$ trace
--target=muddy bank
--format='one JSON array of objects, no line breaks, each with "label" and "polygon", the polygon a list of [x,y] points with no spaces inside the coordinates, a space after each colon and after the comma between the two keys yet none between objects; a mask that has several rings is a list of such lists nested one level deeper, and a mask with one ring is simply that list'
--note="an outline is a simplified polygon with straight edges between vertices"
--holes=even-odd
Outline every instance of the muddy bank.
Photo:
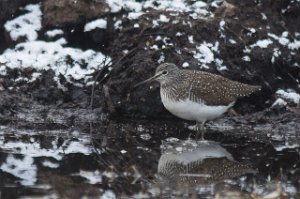
[{"label": "muddy bank", "polygon": [[[292,198],[299,194],[299,158],[298,147],[285,148],[276,141],[268,142],[253,139],[248,136],[238,136],[237,134],[225,135],[221,132],[209,132],[207,138],[214,141],[201,141],[191,138],[181,125],[177,127],[175,123],[149,122],[137,122],[111,121],[109,125],[89,124],[82,125],[82,128],[48,130],[27,130],[1,126],[0,137],[1,148],[0,153],[1,176],[0,191],[4,198],[17,198],[23,196],[49,196],[61,198],[91,198],[108,194],[115,197],[152,198],[171,197],[186,198],[186,196],[213,197],[217,195],[228,196],[234,195],[238,198],[251,198],[251,195],[264,196],[273,193]],[[192,172],[185,175],[177,175],[178,173],[185,174],[185,170]],[[28,171],[31,175],[24,175],[24,170]]]},{"label": "muddy bank", "polygon": [[[262,3],[249,0],[241,2],[229,1],[219,1],[201,4],[200,8],[187,3],[187,12],[180,12],[170,9],[160,9],[161,4],[147,6],[139,2],[133,6],[125,5],[113,10],[110,4],[103,1],[89,1],[75,5],[69,0],[40,2],[42,17],[41,27],[37,32],[37,40],[51,42],[62,37],[67,43],[62,45],[84,49],[101,50],[111,61],[104,64],[98,63],[103,67],[88,73],[90,79],[80,78],[72,74],[68,76],[60,71],[52,72],[53,68],[41,70],[34,68],[15,68],[7,62],[1,62],[1,67],[5,68],[6,73],[1,74],[1,82],[0,108],[3,116],[2,123],[14,121],[65,123],[75,120],[84,122],[91,121],[99,121],[104,115],[113,119],[120,118],[151,119],[164,119],[177,120],[167,112],[160,101],[158,84],[154,83],[132,90],[133,85],[151,76],[160,62],[172,62],[180,66],[187,66],[191,69],[202,70],[222,75],[228,78],[250,84],[263,86],[263,90],[247,98],[242,99],[234,106],[238,113],[248,116],[239,118],[250,125],[254,125],[247,117],[252,118],[259,125],[257,118],[258,112],[266,113],[276,99],[275,91],[281,88],[299,92],[300,59],[298,42],[299,38],[300,24],[294,22],[299,19],[299,2],[293,1],[280,2],[266,1]],[[1,18],[1,24],[24,13],[23,4],[17,3],[4,13],[11,14]],[[5,34],[4,41],[0,43],[2,49],[11,48],[19,42],[26,41],[26,36],[15,41],[10,36],[6,29],[1,29],[1,34]],[[73,66],[79,63],[80,70],[84,70],[88,63],[76,61],[74,56],[66,56],[64,64],[69,64],[70,72]],[[86,31],[86,22],[96,18],[104,19],[105,23],[100,27]],[[267,122],[283,120],[281,114],[274,114]],[[60,27],[60,33],[52,37],[47,31]],[[63,15],[64,6],[77,8],[69,11],[69,15]],[[15,1],[3,1],[1,8],[7,8]],[[80,7],[93,8],[93,12],[87,13]],[[57,23],[53,20],[57,13],[62,14]],[[92,90],[93,80],[97,80],[93,94]],[[96,9],[102,5],[104,9]],[[294,115],[293,111],[286,114]],[[15,50],[22,50],[23,46]],[[40,73],[36,79],[36,73]],[[93,104],[91,109],[91,100]]]}]

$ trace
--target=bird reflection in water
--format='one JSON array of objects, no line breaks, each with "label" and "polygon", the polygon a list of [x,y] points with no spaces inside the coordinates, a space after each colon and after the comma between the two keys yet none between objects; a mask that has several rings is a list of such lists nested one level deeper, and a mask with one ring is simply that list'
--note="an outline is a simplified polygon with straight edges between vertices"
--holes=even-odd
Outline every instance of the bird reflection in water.
[{"label": "bird reflection in water", "polygon": [[197,191],[198,193],[208,191],[212,195],[214,185],[227,179],[236,178],[248,173],[253,173],[257,172],[248,165],[235,161],[230,153],[218,143],[213,141],[198,141],[190,139],[186,140],[180,140],[176,138],[170,138],[165,141],[163,141],[161,146],[162,154],[158,163],[158,173],[156,181],[156,185],[159,185],[161,190],[165,190],[188,193]]}]

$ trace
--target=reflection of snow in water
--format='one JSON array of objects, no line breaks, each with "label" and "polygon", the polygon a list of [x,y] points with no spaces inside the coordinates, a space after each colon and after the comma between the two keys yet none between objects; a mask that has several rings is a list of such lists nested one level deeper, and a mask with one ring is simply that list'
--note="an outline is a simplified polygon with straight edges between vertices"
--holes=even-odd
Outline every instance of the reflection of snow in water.
[{"label": "reflection of snow in water", "polygon": [[115,193],[110,190],[105,191],[104,194],[99,198],[102,199],[116,199],[116,197]]},{"label": "reflection of snow in water", "polygon": [[191,140],[179,141],[173,140],[175,141],[163,142],[163,143],[161,147],[165,149],[162,154],[159,163],[158,168],[163,168],[165,164],[166,164],[170,161],[176,162],[179,163],[186,165],[196,161],[203,161],[204,159],[211,158],[218,158],[225,157],[230,160],[234,160],[232,156],[227,150],[220,146],[217,142],[209,141],[197,141]]},{"label": "reflection of snow in water", "polygon": [[[15,155],[11,155],[7,156],[6,160],[0,166],[0,170],[11,174],[21,179],[20,183],[23,185],[34,185],[37,179],[37,167],[34,162],[34,158],[39,157],[47,157],[56,159],[57,161],[62,160],[65,155],[75,153],[80,153],[86,155],[92,154],[92,150],[90,146],[90,140],[88,137],[82,138],[78,138],[75,140],[70,141],[66,141],[61,147],[57,148],[56,145],[51,145],[54,147],[46,149],[41,147],[39,141],[32,139],[26,143],[18,140],[5,140],[3,136],[3,132],[0,132],[0,151],[8,152],[11,154],[17,154],[21,156],[17,157]],[[42,162],[43,166],[51,168],[55,168],[59,167],[59,164],[46,160]],[[16,135],[17,138],[20,135]]]},{"label": "reflection of snow in water", "polygon": [[88,183],[93,184],[97,184],[102,182],[102,175],[98,170],[92,171],[88,171],[80,170],[80,172],[72,175],[77,176],[82,176],[80,177],[84,178],[88,180]]},{"label": "reflection of snow in water", "polygon": [[6,159],[6,161],[1,165],[0,170],[11,174],[21,179],[20,183],[23,185],[34,185],[37,180],[37,168],[35,164],[34,166],[34,159],[30,156],[25,156],[22,158],[18,158],[13,155],[9,155]]},{"label": "reflection of snow in water", "polygon": [[59,166],[59,164],[57,163],[52,162],[48,160],[46,160],[42,162],[42,164],[44,167],[53,168],[58,168]]}]

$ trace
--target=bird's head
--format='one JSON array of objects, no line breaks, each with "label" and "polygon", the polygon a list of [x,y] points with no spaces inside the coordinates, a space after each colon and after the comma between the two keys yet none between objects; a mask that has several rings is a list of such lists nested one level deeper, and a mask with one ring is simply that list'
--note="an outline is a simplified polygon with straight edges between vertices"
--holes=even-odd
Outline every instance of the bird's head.
[{"label": "bird's head", "polygon": [[136,87],[148,82],[156,80],[160,82],[164,81],[168,78],[172,77],[172,74],[176,73],[179,69],[175,64],[171,63],[164,63],[160,65],[156,68],[155,75],[146,80],[143,81],[135,85],[134,87]]}]

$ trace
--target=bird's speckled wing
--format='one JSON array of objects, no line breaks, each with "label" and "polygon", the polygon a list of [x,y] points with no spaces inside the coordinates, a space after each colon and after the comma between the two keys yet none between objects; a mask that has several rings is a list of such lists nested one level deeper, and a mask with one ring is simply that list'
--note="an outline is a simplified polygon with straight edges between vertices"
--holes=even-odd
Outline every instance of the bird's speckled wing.
[{"label": "bird's speckled wing", "polygon": [[191,71],[185,70],[189,73],[193,73],[193,81],[188,83],[190,84],[189,91],[189,96],[190,100],[199,102],[200,101],[204,102],[208,105],[228,105],[232,102],[236,101],[238,97],[243,97],[249,95],[255,91],[259,90],[261,86],[254,86],[230,80],[218,75],[213,74],[201,71]]}]

